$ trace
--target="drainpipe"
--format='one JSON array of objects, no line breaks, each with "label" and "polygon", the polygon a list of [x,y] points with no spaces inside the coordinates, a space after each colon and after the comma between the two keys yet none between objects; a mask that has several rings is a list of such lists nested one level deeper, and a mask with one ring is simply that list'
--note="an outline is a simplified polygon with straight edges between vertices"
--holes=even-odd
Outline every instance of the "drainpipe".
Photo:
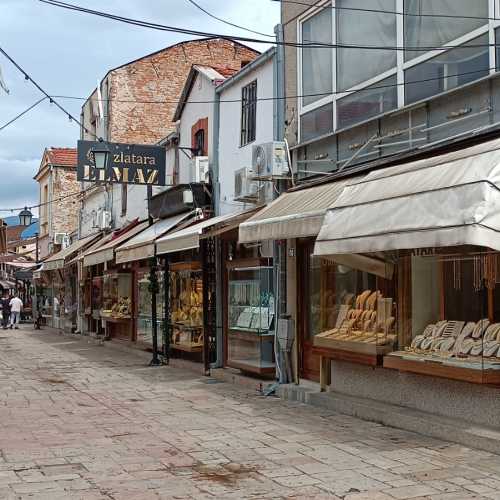
[{"label": "drainpipe", "polygon": [[[216,348],[217,352],[215,361],[212,365],[212,368],[219,368],[223,366],[224,353],[223,352],[223,317],[225,309],[225,304],[223,304],[223,288],[225,267],[222,261],[221,241],[219,237],[215,237],[216,281]],[[219,157],[220,119],[220,94],[215,92],[213,112],[212,139],[212,163],[211,167],[212,173],[213,199],[214,211],[216,216],[220,215],[220,180]]]},{"label": "drainpipe", "polygon": [[[279,24],[275,28],[275,32],[277,44],[273,72],[274,93],[277,99],[274,100],[274,139],[277,141],[283,141],[285,134],[284,122],[285,116],[285,85],[284,80],[285,76],[284,55],[284,36],[283,25]],[[275,285],[277,288],[277,318],[285,317],[288,313],[287,308],[287,240],[275,241],[274,248],[274,263]],[[290,383],[290,368],[291,358],[289,354],[280,349],[277,341],[275,342],[276,350],[277,371],[278,381],[281,384]],[[277,197],[287,189],[287,180],[279,180],[276,182],[275,197]]]}]

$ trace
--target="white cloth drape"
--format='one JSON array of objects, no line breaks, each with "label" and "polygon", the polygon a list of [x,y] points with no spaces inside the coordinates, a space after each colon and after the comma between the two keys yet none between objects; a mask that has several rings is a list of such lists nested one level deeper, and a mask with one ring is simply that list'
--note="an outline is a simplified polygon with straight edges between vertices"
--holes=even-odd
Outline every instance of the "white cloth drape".
[{"label": "white cloth drape", "polygon": [[[397,43],[396,22],[396,14],[389,14],[382,11],[389,11],[394,12],[396,8],[395,0],[370,0],[368,8],[381,12],[366,12],[351,10],[344,10],[340,8],[362,9],[368,6],[366,0],[337,0],[336,5],[340,9],[336,9],[337,23],[337,43],[344,44],[384,47],[395,47]],[[388,70],[396,66],[396,51],[367,49],[347,49],[343,48],[337,50],[337,77],[338,91],[346,90],[356,85]]]}]

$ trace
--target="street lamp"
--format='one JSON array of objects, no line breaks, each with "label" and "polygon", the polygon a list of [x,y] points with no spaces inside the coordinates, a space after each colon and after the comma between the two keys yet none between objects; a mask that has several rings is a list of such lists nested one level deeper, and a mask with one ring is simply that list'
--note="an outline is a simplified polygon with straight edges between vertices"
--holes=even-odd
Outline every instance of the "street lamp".
[{"label": "street lamp", "polygon": [[107,146],[104,142],[100,142],[97,146],[92,147],[92,155],[93,153],[95,167],[98,169],[105,169],[107,165],[110,152],[109,148]]},{"label": "street lamp", "polygon": [[33,216],[32,212],[26,207],[19,213],[20,226],[26,226],[24,227],[30,226],[32,222]]}]

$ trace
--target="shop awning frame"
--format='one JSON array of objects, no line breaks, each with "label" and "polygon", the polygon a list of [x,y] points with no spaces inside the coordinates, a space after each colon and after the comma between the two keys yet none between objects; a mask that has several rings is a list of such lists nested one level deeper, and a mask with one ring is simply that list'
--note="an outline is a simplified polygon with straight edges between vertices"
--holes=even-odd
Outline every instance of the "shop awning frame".
[{"label": "shop awning frame", "polygon": [[239,232],[239,242],[244,243],[250,243],[268,240],[278,240],[317,236],[322,226],[323,220],[327,210],[341,194],[344,188],[353,179],[344,179],[327,184],[305,188],[300,190],[286,192],[263,209],[240,225]]},{"label": "shop awning frame", "polygon": [[350,254],[421,248],[475,245],[500,250],[500,139],[462,150],[369,173],[366,177],[347,186],[327,213],[315,246],[315,255]]},{"label": "shop awning frame", "polygon": [[109,239],[96,247],[97,248],[92,248],[86,251],[83,256],[83,266],[87,267],[100,264],[111,261],[115,258],[115,251],[118,247],[134,237],[135,236],[140,233],[148,227],[148,223],[147,221],[139,223],[114,239],[113,240],[111,234]]},{"label": "shop awning frame", "polygon": [[77,240],[68,247],[53,255],[44,261],[44,271],[56,270],[64,268],[66,259],[70,257],[75,253],[84,248],[96,240],[102,235],[98,234],[94,234],[81,239]]},{"label": "shop awning frame", "polygon": [[152,226],[148,226],[125,243],[115,248],[115,259],[116,263],[126,263],[138,260],[154,257],[156,253],[155,241],[162,236],[190,218],[194,217],[194,212],[187,212],[164,219],[161,219],[155,222]]},{"label": "shop awning frame", "polygon": [[[156,242],[156,251],[158,255],[190,250],[199,248],[201,239],[203,238],[205,232],[218,226],[227,224],[226,228],[218,228],[229,230],[234,228],[233,222],[239,224],[243,220],[250,216],[253,211],[249,211],[227,214],[202,220],[188,227],[179,230],[160,238]],[[207,237],[216,233],[210,233],[205,235]]]}]

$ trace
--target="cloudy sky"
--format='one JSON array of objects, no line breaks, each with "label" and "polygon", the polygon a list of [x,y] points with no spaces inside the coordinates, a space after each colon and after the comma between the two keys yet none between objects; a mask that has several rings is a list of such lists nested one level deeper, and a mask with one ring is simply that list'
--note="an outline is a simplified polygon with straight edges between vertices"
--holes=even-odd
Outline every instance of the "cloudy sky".
[{"label": "cloudy sky", "polygon": [[[187,38],[183,35],[149,30],[50,6],[35,0],[0,0],[0,46],[8,53],[51,95],[88,96],[107,70]],[[37,170],[45,146],[76,146],[79,132],[78,126],[71,122],[54,106],[44,102],[16,122],[0,132],[0,208],[19,207],[38,203],[37,183],[32,179]],[[236,34],[253,37],[257,36],[238,30],[208,17],[187,0],[66,0],[67,2],[136,19],[224,34]],[[261,32],[273,34],[273,26],[279,22],[279,4],[270,0],[234,0],[227,2],[216,0],[196,0],[200,5],[215,15]],[[0,65],[11,95],[6,95],[0,88],[0,127],[39,99],[41,95],[0,53]],[[61,103],[75,116],[79,116],[81,101],[61,99]],[[254,45],[260,51],[267,46]],[[0,211],[0,217],[11,214]]]}]

